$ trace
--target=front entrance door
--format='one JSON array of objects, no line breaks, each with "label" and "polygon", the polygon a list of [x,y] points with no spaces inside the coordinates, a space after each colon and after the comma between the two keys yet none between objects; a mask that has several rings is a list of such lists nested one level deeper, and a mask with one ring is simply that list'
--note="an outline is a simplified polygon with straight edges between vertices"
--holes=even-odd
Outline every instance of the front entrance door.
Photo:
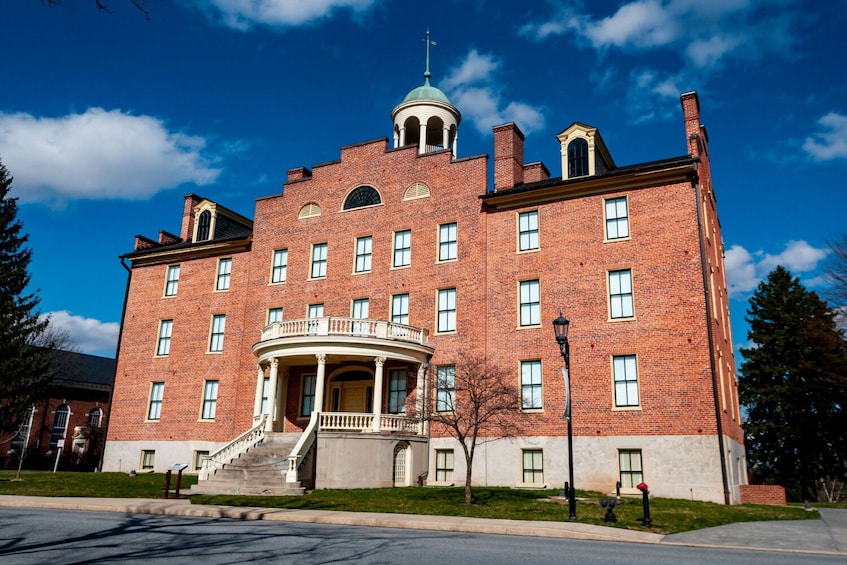
[{"label": "front entrance door", "polygon": [[370,413],[373,408],[373,375],[363,371],[352,371],[337,376],[333,379],[331,387],[331,411],[338,412]]}]

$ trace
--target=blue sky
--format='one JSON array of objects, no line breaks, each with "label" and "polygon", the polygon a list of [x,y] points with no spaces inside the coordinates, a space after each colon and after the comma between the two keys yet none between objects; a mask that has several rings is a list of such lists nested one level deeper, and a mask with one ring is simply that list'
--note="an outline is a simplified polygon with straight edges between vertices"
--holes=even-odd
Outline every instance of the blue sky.
[{"label": "blue sky", "polygon": [[14,176],[13,192],[33,250],[32,285],[40,290],[42,311],[68,332],[81,352],[113,356],[127,277],[117,257],[131,250],[135,233],[153,237],[162,229],[179,234],[183,195],[192,191],[252,218],[255,198],[280,191],[288,169],[338,159],[340,146],[391,135],[390,110],[423,79],[425,29],[432,31],[432,83],[445,91],[464,116],[459,131],[459,157],[492,152],[491,126],[514,120],[526,134],[526,161],[544,161],[554,177],[561,175],[557,133],[576,120],[599,128],[618,166],[682,155],[686,149],[678,94],[694,89],[700,94],[701,116],[709,134],[715,186],[725,242],[735,344],[746,345],[746,302],[758,282],[778,263],[787,267],[811,289],[825,290],[820,271],[829,241],[845,230],[843,212],[847,206],[847,77],[843,71],[847,2],[790,0],[468,1],[411,2],[404,0],[147,0],[150,22],[127,0],[107,0],[112,15],[97,11],[94,0],[69,0],[51,7],[37,0],[3,2],[0,59],[4,85],[0,99],[0,158]]}]

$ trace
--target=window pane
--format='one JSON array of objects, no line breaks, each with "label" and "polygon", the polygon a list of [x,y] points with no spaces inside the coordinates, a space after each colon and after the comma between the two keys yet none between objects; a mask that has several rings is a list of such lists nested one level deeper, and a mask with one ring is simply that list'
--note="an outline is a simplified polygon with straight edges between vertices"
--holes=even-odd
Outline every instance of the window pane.
[{"label": "window pane", "polygon": [[520,326],[540,325],[541,321],[540,316],[540,292],[539,281],[525,281],[520,283]]},{"label": "window pane", "polygon": [[269,324],[282,321],[283,317],[283,308],[272,308],[268,310],[268,316],[267,323]]},{"label": "window pane", "polygon": [[447,224],[441,225],[439,229],[439,260],[441,261],[457,259],[457,224],[453,223]]},{"label": "window pane", "polygon": [[406,231],[395,232],[394,247],[394,254],[393,267],[409,266],[411,262],[411,230],[404,230]]},{"label": "window pane", "polygon": [[409,324],[409,294],[401,294],[392,296],[392,309],[391,313],[392,317],[392,322],[400,324]]},{"label": "window pane", "polygon": [[216,407],[218,388],[218,381],[206,381],[204,388],[204,398],[202,412],[202,419],[214,419],[216,415]]},{"label": "window pane", "polygon": [[437,332],[456,331],[456,289],[439,290],[438,301],[438,321]]},{"label": "window pane", "polygon": [[230,286],[231,267],[232,259],[221,259],[218,264],[218,273],[216,286],[216,290],[228,290]]},{"label": "window pane", "polygon": [[372,239],[371,235],[366,237],[358,238],[356,244],[355,272],[366,272],[371,270],[372,252]]},{"label": "window pane", "polygon": [[179,264],[174,266],[169,266],[167,272],[167,279],[165,291],[165,296],[175,296],[178,291],[178,281],[180,272],[180,268]]},{"label": "window pane", "polygon": [[321,278],[326,276],[327,260],[327,246],[326,242],[321,244],[317,244],[313,246],[312,255],[312,261],[311,278]]},{"label": "window pane", "polygon": [[622,270],[620,271],[609,271],[609,278],[610,306],[610,314],[611,318],[619,318],[632,317],[634,313],[633,307],[631,270]]},{"label": "window pane", "polygon": [[522,409],[538,409],[542,408],[542,386],[541,361],[521,361],[521,387]]},{"label": "window pane", "polygon": [[225,315],[214,315],[212,321],[212,329],[210,341],[210,350],[215,352],[223,350],[223,344],[225,329],[225,322],[226,318]]},{"label": "window pane", "polygon": [[162,320],[160,324],[160,329],[156,355],[163,356],[169,355],[169,350],[170,348],[173,320]]},{"label": "window pane", "polygon": [[538,211],[519,213],[519,250],[522,251],[539,248],[538,237]]},{"label": "window pane", "polygon": [[436,411],[443,412],[453,410],[455,401],[455,366],[445,366],[437,368],[436,376],[437,380],[436,385],[437,389],[436,394]]},{"label": "window pane", "polygon": [[274,251],[273,260],[271,282],[276,283],[285,282],[287,275],[287,256],[288,252],[287,249]]}]

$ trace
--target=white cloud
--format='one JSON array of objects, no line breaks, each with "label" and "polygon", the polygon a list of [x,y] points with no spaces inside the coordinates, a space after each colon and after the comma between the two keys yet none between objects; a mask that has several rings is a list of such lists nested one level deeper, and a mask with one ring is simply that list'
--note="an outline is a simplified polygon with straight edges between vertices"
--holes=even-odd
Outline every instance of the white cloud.
[{"label": "white cloud", "polygon": [[847,158],[847,116],[833,112],[831,112],[817,120],[823,131],[806,138],[803,148],[812,158],[818,161],[830,160],[840,158]]},{"label": "white cloud", "polygon": [[[787,243],[784,250],[777,254],[766,253],[760,250],[753,253],[748,252],[743,246],[733,245],[725,252],[725,263],[727,282],[730,297],[736,297],[754,290],[762,279],[768,275],[773,269],[780,265],[795,274],[800,273],[808,273],[815,270],[828,253],[827,249],[814,248],[805,241],[801,240],[796,241],[792,240]],[[815,277],[806,281],[806,286],[814,286],[821,277]]]},{"label": "white cloud", "polygon": [[465,119],[469,119],[480,133],[484,135],[490,134],[493,126],[508,122],[515,122],[525,134],[545,128],[545,119],[541,109],[523,102],[510,102],[504,104],[501,91],[495,78],[496,73],[503,63],[492,54],[482,54],[473,48],[460,63],[453,68],[439,85],[446,93],[454,105],[461,108]]},{"label": "white cloud", "polygon": [[26,113],[0,114],[0,155],[15,179],[15,187],[21,202],[61,202],[73,199],[97,199],[108,198],[141,199],[148,198],[159,191],[186,183],[207,184],[215,181],[221,170],[211,167],[208,159],[204,157],[205,140],[201,137],[169,131],[161,120],[148,116],[137,116],[117,110],[90,108],[84,113],[55,118],[34,116]]},{"label": "white cloud", "polygon": [[218,10],[224,24],[235,29],[246,30],[257,24],[262,24],[274,27],[287,27],[300,25],[329,16],[338,9],[347,8],[351,9],[356,15],[368,10],[376,0],[212,0],[211,4],[213,8]]},{"label": "white cloud", "polygon": [[119,324],[115,322],[104,322],[94,319],[72,315],[69,311],[63,310],[46,314],[50,319],[51,327],[58,332],[66,333],[71,346],[75,346],[82,353],[104,354],[111,355],[115,354],[119,331]]},{"label": "white cloud", "polygon": [[671,49],[684,55],[690,65],[702,69],[719,67],[725,58],[732,56],[747,59],[762,58],[773,51],[786,50],[790,43],[792,17],[788,13],[789,1],[775,3],[770,0],[635,0],[620,6],[613,14],[602,17],[580,12],[572,6],[565,6],[545,21],[530,23],[519,28],[522,34],[540,42],[553,36],[572,33],[585,45],[602,52],[609,49],[616,49],[628,52],[640,52],[657,49]]}]

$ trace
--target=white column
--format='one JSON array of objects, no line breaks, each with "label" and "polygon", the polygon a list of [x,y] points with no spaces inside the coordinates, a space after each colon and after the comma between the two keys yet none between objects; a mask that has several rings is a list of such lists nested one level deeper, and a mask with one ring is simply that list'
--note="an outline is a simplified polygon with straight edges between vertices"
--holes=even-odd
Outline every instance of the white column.
[{"label": "white column", "polygon": [[401,127],[400,130],[399,147],[401,147],[405,146],[406,140],[406,132],[405,127]]},{"label": "white column", "polygon": [[375,373],[373,407],[374,420],[372,428],[374,432],[379,432],[381,429],[381,420],[384,379],[383,378],[383,368],[386,358],[384,357],[375,357]]},{"label": "white column", "polygon": [[443,129],[443,139],[442,144],[445,149],[450,147],[449,144],[449,130],[446,126]]},{"label": "white column", "polygon": [[421,122],[420,126],[419,149],[419,154],[424,154],[426,151],[426,124]]},{"label": "white column", "polygon": [[268,406],[269,416],[266,425],[265,430],[269,432],[274,432],[274,424],[276,417],[276,395],[278,376],[278,364],[279,362],[277,358],[272,358],[270,365],[270,380],[268,390]]},{"label": "white column", "polygon": [[453,149],[453,157],[457,159],[457,152],[458,134],[458,130],[457,130],[454,137],[452,151]]},{"label": "white column", "polygon": [[316,354],[318,364],[317,367],[314,412],[323,412],[323,406],[325,383],[325,372],[326,354]]},{"label": "white column", "polygon": [[257,375],[256,390],[254,402],[254,421],[261,417],[261,411],[262,397],[264,378],[264,370],[260,363],[257,367]]},{"label": "white column", "polygon": [[422,435],[425,431],[424,426],[424,422],[426,403],[426,385],[427,363],[421,363],[418,367],[416,385],[416,415],[420,422],[418,432]]}]

